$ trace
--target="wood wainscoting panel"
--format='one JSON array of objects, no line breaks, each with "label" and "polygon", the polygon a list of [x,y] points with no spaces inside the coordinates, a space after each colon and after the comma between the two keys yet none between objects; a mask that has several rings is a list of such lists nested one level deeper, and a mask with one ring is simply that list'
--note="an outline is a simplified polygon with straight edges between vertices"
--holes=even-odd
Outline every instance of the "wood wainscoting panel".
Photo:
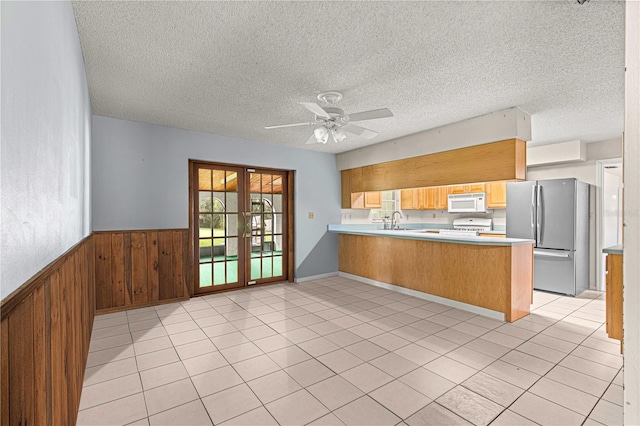
[{"label": "wood wainscoting panel", "polygon": [[95,256],[96,292],[96,308],[98,314],[180,300],[189,298],[187,286],[191,281],[191,264],[189,260],[189,250],[188,229],[164,229],[160,230],[104,231],[94,232],[96,248]]},{"label": "wood wainscoting panel", "polygon": [[0,421],[1,425],[25,424],[74,424],[77,416],[95,309],[94,296],[94,247],[92,237],[87,237],[50,264],[2,301],[1,371],[2,407]]},{"label": "wood wainscoting panel", "polygon": [[[460,244],[388,237],[339,234],[339,270],[348,273],[446,298],[504,313],[507,320],[511,322],[529,313],[533,275],[532,262],[533,257],[532,246],[498,246]],[[517,260],[514,265],[515,258],[528,258],[530,262]],[[515,247],[518,247],[516,254],[511,250]],[[514,297],[517,301],[514,307]]]}]

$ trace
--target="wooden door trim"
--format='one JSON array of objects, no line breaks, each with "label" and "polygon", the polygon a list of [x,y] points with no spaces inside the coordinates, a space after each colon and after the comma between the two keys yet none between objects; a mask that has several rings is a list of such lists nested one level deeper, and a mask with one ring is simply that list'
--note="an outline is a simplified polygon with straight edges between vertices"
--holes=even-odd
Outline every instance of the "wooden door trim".
[{"label": "wooden door trim", "polygon": [[[283,238],[283,247],[282,254],[283,260],[283,277],[261,278],[257,282],[251,286],[281,282],[289,279],[289,241],[288,234],[294,232],[289,227],[289,187],[289,175],[290,171],[281,169],[257,167],[246,167],[252,170],[250,173],[265,174],[270,174],[276,171],[285,181],[282,186],[283,204],[284,211],[282,214],[283,228],[287,233],[287,238]],[[251,255],[250,243],[246,248],[248,261],[246,264],[246,275],[249,281],[255,281],[251,279],[251,267],[250,263]],[[247,194],[251,195],[250,186],[250,181],[248,178],[245,184],[247,190]],[[284,268],[285,264],[288,268]]]},{"label": "wooden door trim", "polygon": [[288,257],[287,264],[288,270],[287,274],[288,282],[294,282],[295,276],[295,261],[294,238],[294,234],[295,224],[294,220],[295,216],[295,203],[294,192],[295,184],[294,186],[295,171],[288,171],[287,176],[287,196],[286,200],[287,206],[287,233],[288,231],[287,237]]},{"label": "wooden door trim", "polygon": [[[286,229],[287,237],[282,241],[287,250],[283,249],[283,259],[287,266],[283,269],[284,277],[280,279],[267,280],[255,285],[265,285],[283,281],[294,282],[295,276],[295,226],[294,219],[295,215],[294,206],[294,181],[295,171],[284,169],[229,163],[224,163],[193,159],[188,159],[188,170],[189,182],[188,186],[189,196],[188,206],[189,216],[189,228],[190,242],[189,246],[191,262],[193,266],[192,283],[188,286],[189,296],[194,296],[234,290],[240,288],[247,287],[246,282],[250,280],[250,274],[245,277],[245,285],[230,288],[225,285],[219,286],[212,292],[198,292],[198,283],[195,278],[199,273],[199,262],[196,257],[195,244],[199,239],[198,229],[195,225],[197,221],[197,213],[194,209],[194,196],[196,195],[197,171],[200,165],[210,168],[221,167],[237,167],[245,169],[253,169],[257,172],[282,172],[287,182],[286,188],[283,184],[283,203],[287,210],[283,215],[283,229]],[[248,190],[250,183],[248,178],[244,184]],[[246,205],[243,211],[247,211]],[[246,264],[250,264],[250,259]]]}]

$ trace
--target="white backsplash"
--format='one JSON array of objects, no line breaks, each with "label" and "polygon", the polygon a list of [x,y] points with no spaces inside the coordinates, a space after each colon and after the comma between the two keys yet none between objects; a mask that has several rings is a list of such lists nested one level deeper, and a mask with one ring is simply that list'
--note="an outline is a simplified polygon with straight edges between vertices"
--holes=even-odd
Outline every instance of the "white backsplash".
[{"label": "white backsplash", "polygon": [[[436,211],[432,210],[423,211],[419,210],[407,210],[401,211],[403,218],[399,220],[399,223],[425,223],[443,225],[443,227],[451,226],[454,219],[469,217],[493,218],[493,226],[502,229],[506,226],[506,209],[496,209],[491,213],[449,213],[445,210],[440,210]],[[372,220],[374,209],[342,209],[342,219],[341,224],[365,224],[376,223]]]}]

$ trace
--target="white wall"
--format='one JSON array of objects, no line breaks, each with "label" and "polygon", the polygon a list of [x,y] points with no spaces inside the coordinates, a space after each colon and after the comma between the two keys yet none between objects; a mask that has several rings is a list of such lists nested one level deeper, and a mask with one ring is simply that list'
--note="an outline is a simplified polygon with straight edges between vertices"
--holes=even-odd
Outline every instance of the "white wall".
[{"label": "white wall", "polygon": [[0,2],[1,24],[1,83],[2,87],[0,224],[1,230],[0,275],[2,299],[84,237],[90,228],[89,223],[90,194],[85,187],[85,156],[90,143],[91,112],[84,66],[74,14],[70,2]]},{"label": "white wall", "polygon": [[626,1],[625,26],[625,128],[624,161],[624,252],[623,264],[624,288],[623,302],[624,358],[624,425],[640,425],[640,269],[637,262],[640,257],[640,1]]},{"label": "white wall", "polygon": [[420,132],[346,152],[337,155],[337,164],[339,170],[349,169],[374,164],[435,153],[513,138],[524,140],[531,140],[531,126],[530,115],[516,107],[495,112]]},{"label": "white wall", "polygon": [[[300,278],[337,271],[337,236],[327,232],[327,224],[340,222],[340,173],[336,170],[335,155],[196,132],[98,116],[93,116],[92,166],[93,176],[93,230],[114,230],[176,228],[188,228],[188,160],[192,159],[253,166],[295,170],[295,198],[296,278]],[[314,213],[314,219],[307,218],[309,211]]]}]

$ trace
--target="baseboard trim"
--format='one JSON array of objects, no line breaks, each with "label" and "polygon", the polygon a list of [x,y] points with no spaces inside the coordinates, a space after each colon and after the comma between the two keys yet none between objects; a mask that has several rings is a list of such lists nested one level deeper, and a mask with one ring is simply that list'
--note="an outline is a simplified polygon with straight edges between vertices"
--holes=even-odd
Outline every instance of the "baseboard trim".
[{"label": "baseboard trim", "polygon": [[328,273],[298,278],[295,279],[295,283],[301,283],[315,280],[333,277],[339,275],[339,272],[334,272]]},{"label": "baseboard trim", "polygon": [[501,321],[505,321],[505,314],[500,312],[484,308],[445,298],[418,291],[395,285],[378,281],[364,277],[343,272],[337,273],[341,277],[347,278],[367,284],[383,288],[400,293],[449,306],[476,314],[484,316]]}]

